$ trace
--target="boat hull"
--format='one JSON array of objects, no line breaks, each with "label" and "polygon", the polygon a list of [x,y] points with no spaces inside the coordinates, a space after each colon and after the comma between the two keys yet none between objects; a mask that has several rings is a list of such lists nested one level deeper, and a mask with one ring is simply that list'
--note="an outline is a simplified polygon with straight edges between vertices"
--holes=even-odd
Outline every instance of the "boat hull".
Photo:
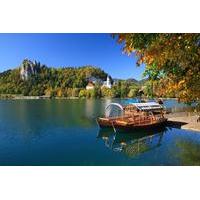
[{"label": "boat hull", "polygon": [[159,120],[152,123],[142,124],[121,124],[117,122],[114,120],[106,120],[102,118],[98,118],[100,119],[97,119],[97,122],[100,128],[110,128],[122,130],[141,130],[152,129],[156,129],[156,128],[165,126],[167,121],[167,118],[163,118]]}]

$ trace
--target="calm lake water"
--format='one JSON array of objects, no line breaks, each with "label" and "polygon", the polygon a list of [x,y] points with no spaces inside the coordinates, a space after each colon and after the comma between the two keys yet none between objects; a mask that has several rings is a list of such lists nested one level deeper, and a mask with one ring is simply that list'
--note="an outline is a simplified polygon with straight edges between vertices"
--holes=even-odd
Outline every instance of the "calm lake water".
[{"label": "calm lake water", "polygon": [[[123,101],[125,100],[0,100],[0,165],[87,165],[168,165],[200,165],[200,133],[167,127],[156,131],[136,132],[126,133],[128,132],[114,134],[112,130],[99,130],[94,118],[103,113],[105,105],[111,102]],[[174,101],[165,101],[166,107],[181,107]]]}]

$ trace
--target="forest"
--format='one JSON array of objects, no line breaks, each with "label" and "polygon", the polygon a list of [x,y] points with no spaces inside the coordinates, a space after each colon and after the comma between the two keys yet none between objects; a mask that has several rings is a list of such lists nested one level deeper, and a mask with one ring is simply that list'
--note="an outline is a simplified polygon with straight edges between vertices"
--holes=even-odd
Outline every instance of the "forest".
[{"label": "forest", "polygon": [[[12,95],[35,96],[60,97],[71,97],[90,98],[113,97],[121,98],[128,97],[132,98],[133,97],[138,96],[140,88],[141,88],[140,84],[134,81],[126,80],[119,80],[115,81],[110,77],[113,84],[111,90],[110,88],[102,87],[102,84],[97,82],[95,85],[94,89],[86,90],[86,86],[88,83],[91,77],[95,78],[102,82],[106,80],[108,74],[99,68],[92,66],[70,67],[47,67],[46,65],[42,65],[38,62],[33,63],[32,61],[25,59],[20,66],[12,70],[8,70],[0,74],[0,95]],[[23,74],[27,75],[26,79],[23,78],[21,73],[23,68]]]}]

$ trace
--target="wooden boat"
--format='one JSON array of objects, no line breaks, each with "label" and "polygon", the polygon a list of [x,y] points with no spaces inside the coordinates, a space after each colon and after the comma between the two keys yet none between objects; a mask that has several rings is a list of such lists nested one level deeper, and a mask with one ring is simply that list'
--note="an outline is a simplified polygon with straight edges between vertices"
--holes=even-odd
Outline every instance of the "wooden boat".
[{"label": "wooden boat", "polygon": [[123,106],[120,104],[116,103],[112,103],[107,106],[105,110],[105,116],[103,117],[99,117],[97,120],[98,125],[102,128],[109,127],[113,128],[115,132],[117,128],[118,129],[141,129],[154,128],[159,126],[163,126],[167,120],[168,119],[164,117],[164,110],[163,106],[155,102],[150,102],[146,103],[133,103]]}]

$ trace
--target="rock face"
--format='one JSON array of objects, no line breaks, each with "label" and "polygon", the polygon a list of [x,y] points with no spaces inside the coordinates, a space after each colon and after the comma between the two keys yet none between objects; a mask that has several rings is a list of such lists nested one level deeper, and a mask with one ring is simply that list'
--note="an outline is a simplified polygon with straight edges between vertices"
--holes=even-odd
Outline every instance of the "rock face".
[{"label": "rock face", "polygon": [[20,76],[22,80],[28,80],[30,76],[35,75],[39,72],[40,68],[40,63],[35,61],[33,62],[27,59],[23,60],[23,61],[20,67]]}]

